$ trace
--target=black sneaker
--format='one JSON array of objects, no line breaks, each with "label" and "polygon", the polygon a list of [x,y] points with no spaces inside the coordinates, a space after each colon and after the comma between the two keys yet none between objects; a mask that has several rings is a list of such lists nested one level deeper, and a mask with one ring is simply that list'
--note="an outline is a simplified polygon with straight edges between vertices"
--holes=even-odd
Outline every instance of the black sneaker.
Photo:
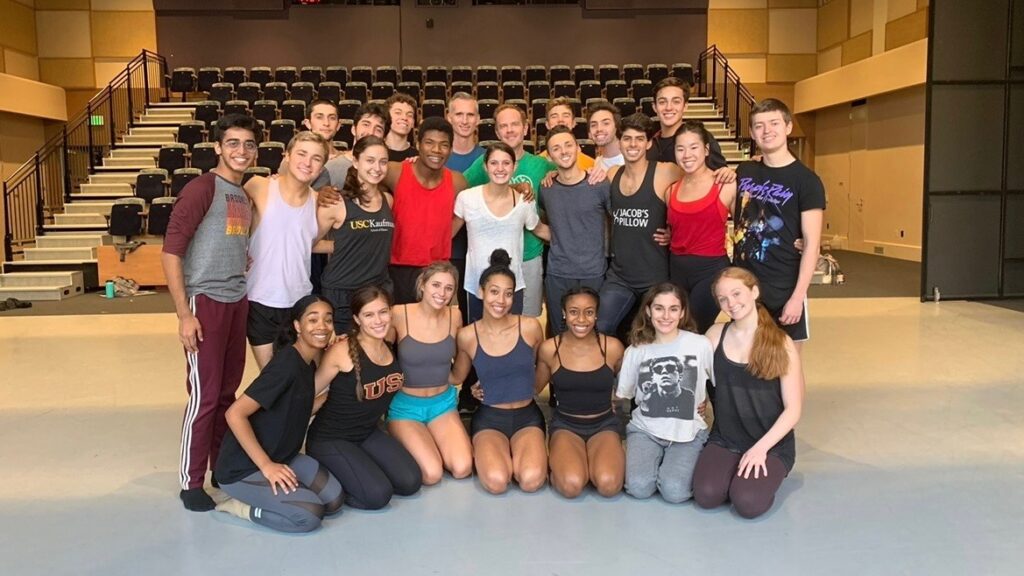
[{"label": "black sneaker", "polygon": [[202,487],[184,490],[181,490],[179,496],[187,510],[199,512],[212,511],[215,507],[215,503]]}]

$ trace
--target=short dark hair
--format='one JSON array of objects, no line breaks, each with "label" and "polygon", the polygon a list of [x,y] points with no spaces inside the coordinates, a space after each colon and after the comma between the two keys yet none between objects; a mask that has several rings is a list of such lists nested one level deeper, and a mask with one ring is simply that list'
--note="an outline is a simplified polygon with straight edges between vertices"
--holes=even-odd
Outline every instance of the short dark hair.
[{"label": "short dark hair", "polygon": [[618,125],[620,138],[628,128],[630,129],[642,132],[646,135],[648,139],[652,138],[655,131],[654,125],[651,119],[645,114],[638,112],[626,117],[622,118]]},{"label": "short dark hair", "polygon": [[484,153],[484,163],[486,163],[494,152],[500,151],[509,155],[512,159],[514,164],[516,161],[516,157],[515,153],[510,146],[500,141],[496,141],[486,146]]},{"label": "short dark hair", "polygon": [[356,111],[353,120],[354,123],[358,123],[364,116],[376,116],[382,119],[384,123],[384,130],[385,134],[389,131],[390,123],[389,112],[380,104],[376,102],[369,102],[360,106]]},{"label": "short dark hair", "polygon": [[417,137],[417,142],[422,142],[427,131],[440,131],[448,136],[449,142],[453,142],[454,138],[454,132],[452,124],[442,117],[433,116],[424,119],[418,128]]},{"label": "short dark hair", "polygon": [[[606,101],[599,101],[587,107],[586,114],[585,113],[588,126],[592,116],[598,112],[602,111],[606,111],[611,113],[613,117],[613,122],[617,131],[622,118],[620,109],[616,106]],[[618,135],[616,132],[616,138]]]},{"label": "short dark hair", "polygon": [[673,87],[681,89],[683,93],[684,102],[688,102],[690,95],[690,88],[689,84],[674,76],[668,76],[657,83],[654,87],[653,93],[656,101],[658,92],[664,88]]},{"label": "short dark hair", "polygon": [[788,106],[780,100],[773,98],[767,98],[755,104],[751,109],[749,116],[750,125],[753,125],[753,117],[757,114],[776,111],[781,112],[783,118],[787,124],[792,124],[792,114]]},{"label": "short dark hair", "polygon": [[674,144],[682,134],[689,133],[697,134],[703,145],[708,146],[713,138],[713,137],[707,129],[702,121],[696,120],[686,120],[677,131],[673,139]]},{"label": "short dark hair", "polygon": [[262,131],[258,122],[251,116],[243,114],[228,114],[223,116],[214,124],[213,135],[213,140],[221,144],[225,134],[230,129],[235,128],[247,130],[253,133],[254,138],[258,143],[262,138]]},{"label": "short dark hair", "polygon": [[571,129],[564,126],[559,125],[553,128],[548,131],[545,137],[545,149],[547,149],[548,144],[554,136],[562,134],[568,134],[572,136],[575,141],[575,138]]},{"label": "short dark hair", "polygon": [[413,109],[414,117],[414,123],[417,112],[417,102],[410,95],[400,92],[395,92],[390,97],[385,100],[384,105],[390,117],[390,108],[396,103],[402,103],[408,105]]},{"label": "short dark hair", "polygon": [[334,108],[336,114],[340,114],[339,107],[335,102],[329,100],[323,99],[315,99],[307,105],[306,109],[305,114],[306,119],[310,119],[312,115],[313,111],[316,106],[324,105],[328,105]]}]

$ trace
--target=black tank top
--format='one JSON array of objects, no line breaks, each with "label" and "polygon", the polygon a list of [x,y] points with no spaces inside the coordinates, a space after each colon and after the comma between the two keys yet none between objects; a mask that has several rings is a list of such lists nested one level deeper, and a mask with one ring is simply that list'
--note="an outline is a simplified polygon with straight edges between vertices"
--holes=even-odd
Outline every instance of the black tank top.
[{"label": "black tank top", "polygon": [[616,376],[607,363],[605,346],[598,340],[604,361],[599,368],[589,371],[576,371],[566,368],[562,361],[559,350],[562,339],[560,335],[556,340],[556,356],[559,361],[559,368],[550,376],[550,384],[554,392],[557,404],[556,409],[560,412],[574,416],[595,416],[606,412],[611,409],[611,396],[616,383]]},{"label": "black tank top", "polygon": [[339,372],[331,383],[326,402],[319,411],[308,432],[308,443],[328,440],[343,440],[358,443],[366,439],[378,425],[379,421],[387,411],[394,395],[402,388],[404,381],[403,373],[394,354],[390,363],[382,366],[372,363],[364,351],[360,350],[359,359],[364,397],[361,402],[356,395],[356,371]]},{"label": "black tank top", "polygon": [[[713,405],[715,416],[709,441],[736,453],[743,454],[763,437],[774,424],[784,409],[781,390],[781,382],[779,378],[768,380],[757,378],[747,371],[747,365],[734,362],[726,357],[723,344],[725,335],[732,322],[724,325],[714,357],[715,392]],[[792,430],[767,452],[776,456],[791,470],[795,461],[795,434]]]},{"label": "black tank top", "polygon": [[611,240],[611,258],[610,273],[632,288],[642,290],[668,279],[668,246],[658,246],[652,238],[658,228],[665,228],[667,220],[667,205],[655,194],[654,181],[657,162],[649,162],[643,181],[635,193],[625,197],[621,192],[620,183],[625,170],[620,168],[613,180],[610,194],[612,217]]},{"label": "black tank top", "polygon": [[338,290],[354,290],[367,285],[379,285],[386,281],[394,227],[393,210],[382,197],[382,206],[377,212],[367,212],[352,199],[345,199],[346,218],[341,227],[331,229],[330,236],[334,243],[334,251],[322,275],[321,283],[323,287]]}]

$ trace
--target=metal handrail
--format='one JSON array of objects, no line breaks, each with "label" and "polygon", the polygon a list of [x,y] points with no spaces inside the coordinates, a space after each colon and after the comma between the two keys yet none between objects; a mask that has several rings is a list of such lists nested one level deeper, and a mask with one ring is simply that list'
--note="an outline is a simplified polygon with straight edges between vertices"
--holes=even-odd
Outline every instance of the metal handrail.
[{"label": "metal handrail", "polygon": [[54,214],[62,210],[76,186],[86,181],[102,158],[117,141],[118,136],[127,132],[149,104],[155,101],[167,101],[169,96],[167,63],[165,58],[154,52],[144,50],[133,59],[73,117],[30,158],[3,182],[4,223],[4,256],[6,261],[14,260],[14,246],[24,246],[43,234],[43,227]]},{"label": "metal handrail", "polygon": [[750,137],[748,122],[749,113],[755,103],[753,96],[742,83],[739,76],[726,57],[714,44],[699,54],[696,73],[696,87],[700,96],[710,96],[722,111],[727,127],[732,129],[741,147],[745,144],[751,153],[752,141]]}]

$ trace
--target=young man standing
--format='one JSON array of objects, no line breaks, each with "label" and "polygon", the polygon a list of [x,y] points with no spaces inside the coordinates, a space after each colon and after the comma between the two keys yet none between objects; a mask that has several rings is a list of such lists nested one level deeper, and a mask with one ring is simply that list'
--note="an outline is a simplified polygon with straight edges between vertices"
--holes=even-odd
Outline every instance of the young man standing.
[{"label": "young man standing", "polygon": [[[533,191],[538,191],[541,183],[548,172],[555,169],[554,164],[544,158],[525,152],[524,142],[528,132],[526,113],[515,105],[506,103],[497,107],[494,116],[497,134],[500,140],[514,150],[516,157],[516,168],[510,184],[528,184]],[[523,279],[516,279],[525,285],[523,314],[534,317],[539,317],[542,309],[543,279],[543,265],[542,261],[543,243],[531,231],[524,231]],[[468,186],[478,186],[488,182],[488,177],[483,165],[483,157],[479,157],[464,174]]]},{"label": "young man standing", "polygon": [[233,401],[244,371],[246,356],[246,326],[248,311],[246,292],[247,249],[252,215],[249,200],[241,186],[242,178],[256,156],[259,127],[253,117],[227,114],[215,124],[213,134],[219,159],[217,168],[189,183],[180,194],[171,217],[163,246],[162,264],[178,319],[180,340],[186,353],[188,402],[183,423],[180,467],[181,499],[186,508],[193,511],[206,511],[214,509],[214,502],[203,488],[206,471],[216,460],[227,425],[224,414]]},{"label": "young man standing", "polygon": [[[654,109],[660,124],[659,131],[653,136],[653,143],[648,154],[650,160],[675,163],[675,134],[682,125],[689,97],[689,85],[678,78],[670,75],[658,83],[654,89],[655,94]],[[709,154],[706,161],[710,169],[717,170],[727,165],[719,143],[712,137],[709,143]]]},{"label": "young man standing", "polygon": [[587,113],[587,120],[590,139],[594,141],[599,151],[599,155],[595,160],[595,166],[606,172],[614,166],[620,166],[625,163],[619,147],[618,134],[618,126],[621,120],[620,110],[615,106],[605,102],[601,102],[589,107]]},{"label": "young man standing", "polygon": [[571,289],[585,286],[599,292],[604,282],[606,266],[605,235],[607,216],[610,211],[610,183],[606,180],[596,184],[588,183],[587,174],[578,164],[578,145],[572,132],[564,126],[557,126],[548,133],[546,140],[546,150],[558,169],[551,185],[541,187],[542,206],[549,226],[540,228],[538,235],[551,243],[544,282],[549,330],[550,334],[561,334],[566,328],[566,321],[562,314],[561,298]]},{"label": "young man standing", "polygon": [[386,100],[385,104],[390,122],[390,128],[385,138],[385,143],[389,150],[389,160],[395,162],[403,161],[408,158],[417,156],[417,150],[411,143],[410,138],[416,119],[416,101],[408,95],[400,92],[396,92]]},{"label": "young man standing", "polygon": [[[734,238],[734,262],[754,273],[760,280],[760,300],[800,349],[809,336],[809,327],[806,304],[807,291],[818,259],[825,201],[824,187],[819,177],[796,158],[788,149],[788,136],[792,130],[792,115],[787,106],[779,100],[768,98],[755,105],[750,114],[751,134],[762,155],[761,162],[748,161],[739,165]],[[803,251],[798,251],[794,242],[803,239]]]},{"label": "young man standing", "polygon": [[468,169],[476,159],[482,155],[484,150],[477,142],[477,128],[479,124],[478,101],[472,96],[464,92],[457,92],[449,99],[446,119],[453,125],[454,137],[451,154],[446,165],[449,169],[461,173]]},{"label": "young man standing", "polygon": [[[566,128],[571,132],[575,123],[575,117],[571,102],[566,97],[559,97],[550,100],[545,107],[546,125],[549,132],[557,126],[562,126]],[[584,171],[588,171],[592,169],[595,163],[594,159],[582,152],[579,148],[577,154],[577,163],[579,168]],[[548,158],[548,150],[541,151],[540,157]]]},{"label": "young man standing", "polygon": [[[374,135],[383,139],[388,127],[388,113],[384,107],[376,103],[366,103],[357,109],[351,130],[353,135],[353,143],[367,135]],[[320,175],[312,186],[317,191],[325,185],[342,186],[349,168],[352,164],[352,156],[350,151],[333,152]],[[318,125],[311,114],[308,120],[310,129],[316,131],[314,127]],[[339,125],[335,124],[335,135]],[[332,141],[334,134],[332,134],[328,142]],[[322,130],[320,134],[327,138]]]}]

